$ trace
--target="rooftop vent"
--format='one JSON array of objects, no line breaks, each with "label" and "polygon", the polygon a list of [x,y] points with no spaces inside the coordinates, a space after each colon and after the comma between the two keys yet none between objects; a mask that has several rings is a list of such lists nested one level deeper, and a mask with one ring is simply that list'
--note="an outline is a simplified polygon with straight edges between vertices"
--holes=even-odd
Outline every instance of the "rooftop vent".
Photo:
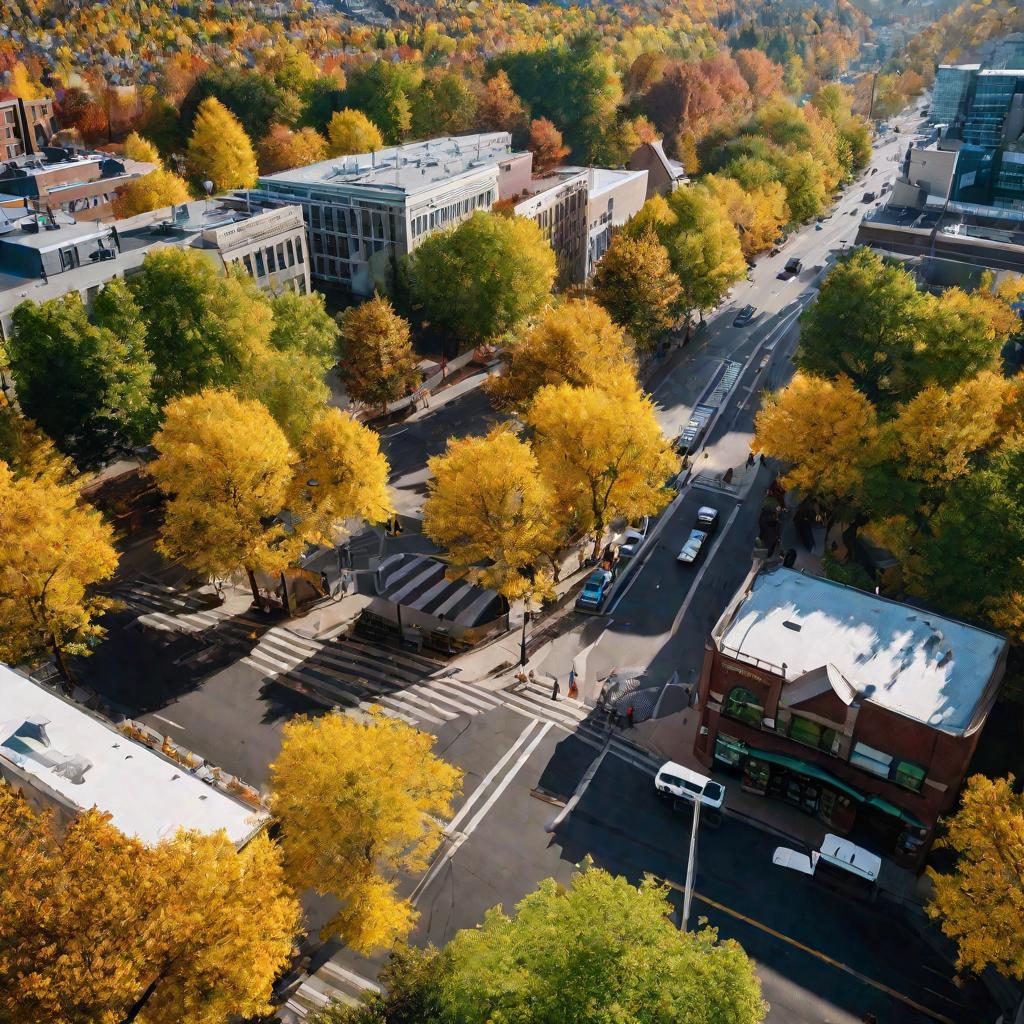
[{"label": "rooftop vent", "polygon": [[76,785],[82,785],[85,780],[85,775],[92,766],[92,762],[81,755],[73,755],[65,761],[55,766],[53,770],[55,774],[59,775]]},{"label": "rooftop vent", "polygon": [[797,632],[800,632],[802,628],[801,624],[790,620],[786,620],[782,623],[784,627]]}]

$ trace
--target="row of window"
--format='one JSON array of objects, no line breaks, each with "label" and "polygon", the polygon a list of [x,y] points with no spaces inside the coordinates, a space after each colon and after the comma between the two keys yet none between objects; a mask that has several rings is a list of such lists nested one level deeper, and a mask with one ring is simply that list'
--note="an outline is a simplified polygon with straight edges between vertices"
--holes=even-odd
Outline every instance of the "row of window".
[{"label": "row of window", "polygon": [[242,262],[249,275],[259,279],[271,273],[305,263],[305,255],[301,241],[289,238],[284,241],[236,258],[234,262]]},{"label": "row of window", "polygon": [[412,218],[412,235],[414,239],[431,230],[444,228],[463,218],[476,209],[489,209],[495,198],[493,189],[453,203],[439,209],[423,213]]},{"label": "row of window", "polygon": [[[859,742],[855,742],[849,758],[850,763],[914,792],[921,792],[926,775],[926,768],[916,763],[895,757]],[[791,715],[785,735],[791,739],[834,756],[837,737],[836,730],[799,715]],[[721,711],[723,716],[760,728],[764,717],[764,709],[756,695],[744,687],[734,687],[727,696]]]}]

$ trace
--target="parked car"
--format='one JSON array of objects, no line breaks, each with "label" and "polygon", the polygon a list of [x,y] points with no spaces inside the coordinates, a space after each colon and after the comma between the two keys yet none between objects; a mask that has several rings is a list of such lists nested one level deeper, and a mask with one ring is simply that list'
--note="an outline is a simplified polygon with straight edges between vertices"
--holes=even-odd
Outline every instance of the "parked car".
[{"label": "parked car", "polygon": [[691,565],[695,563],[703,550],[709,534],[701,529],[693,528],[677,556],[677,562],[686,565]]},{"label": "parked car", "polygon": [[852,894],[864,896],[871,900],[875,899],[877,882],[882,860],[872,852],[834,834],[827,834],[822,841],[820,849],[808,854],[785,847],[777,847],[773,854],[773,864],[807,875],[815,877],[831,887],[840,889]]},{"label": "parked car", "polygon": [[755,318],[757,311],[753,305],[748,304],[741,309],[733,321],[733,326],[738,327],[742,327],[748,325]]},{"label": "parked car", "polygon": [[619,546],[619,558],[629,558],[634,556],[642,546],[648,532],[650,523],[649,517],[643,517],[629,526],[625,531],[622,541]]},{"label": "parked car", "polygon": [[719,519],[719,513],[717,509],[709,506],[703,506],[698,509],[695,526],[709,534],[716,530]]},{"label": "parked car", "polygon": [[863,194],[862,201],[864,203],[870,203],[875,201],[878,195],[873,191],[868,191]]},{"label": "parked car", "polygon": [[697,450],[706,431],[711,418],[714,413],[714,409],[705,405],[698,405],[693,411],[687,425],[681,432],[676,441],[676,447],[681,455],[691,455]]},{"label": "parked car", "polygon": [[783,270],[777,276],[778,279],[788,281],[800,274],[803,268],[802,261],[795,257],[788,260]]},{"label": "parked car", "polygon": [[781,252],[781,247],[776,245],[776,246],[772,247],[769,254],[772,257],[779,255]]},{"label": "parked car", "polygon": [[721,784],[682,765],[669,761],[660,768],[655,779],[655,789],[659,796],[667,800],[683,800],[692,805],[699,798],[702,806],[718,810],[724,805],[725,789]]},{"label": "parked car", "polygon": [[584,584],[583,589],[576,602],[576,607],[585,610],[595,610],[600,608],[608,593],[614,578],[612,570],[600,568],[593,571]]}]

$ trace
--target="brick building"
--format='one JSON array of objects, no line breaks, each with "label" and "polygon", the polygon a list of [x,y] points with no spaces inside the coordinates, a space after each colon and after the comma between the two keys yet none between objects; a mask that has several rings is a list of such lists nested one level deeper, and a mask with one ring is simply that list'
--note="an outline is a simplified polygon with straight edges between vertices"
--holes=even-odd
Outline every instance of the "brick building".
[{"label": "brick building", "polygon": [[56,123],[51,100],[46,98],[31,100],[10,97],[0,100],[0,160],[12,160],[21,156],[41,153],[56,131]]},{"label": "brick building", "polygon": [[781,567],[760,572],[747,580],[711,633],[700,683],[700,722],[694,751],[703,764],[736,773],[744,790],[783,800],[824,821],[832,831],[846,833],[911,865],[920,865],[939,818],[952,811],[983,725],[996,698],[1005,667],[1007,643],[1000,637],[969,625],[830,581]]}]

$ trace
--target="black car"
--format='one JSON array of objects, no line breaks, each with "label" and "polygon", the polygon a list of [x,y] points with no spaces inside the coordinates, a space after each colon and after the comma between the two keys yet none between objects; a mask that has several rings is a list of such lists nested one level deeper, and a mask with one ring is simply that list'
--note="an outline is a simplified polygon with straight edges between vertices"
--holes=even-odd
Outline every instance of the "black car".
[{"label": "black car", "polygon": [[738,327],[742,327],[747,325],[756,317],[756,308],[752,305],[747,304],[741,309],[733,321],[733,326]]},{"label": "black car", "polygon": [[783,270],[777,276],[778,279],[786,281],[790,280],[800,274],[803,268],[802,261],[794,257],[787,261]]}]

